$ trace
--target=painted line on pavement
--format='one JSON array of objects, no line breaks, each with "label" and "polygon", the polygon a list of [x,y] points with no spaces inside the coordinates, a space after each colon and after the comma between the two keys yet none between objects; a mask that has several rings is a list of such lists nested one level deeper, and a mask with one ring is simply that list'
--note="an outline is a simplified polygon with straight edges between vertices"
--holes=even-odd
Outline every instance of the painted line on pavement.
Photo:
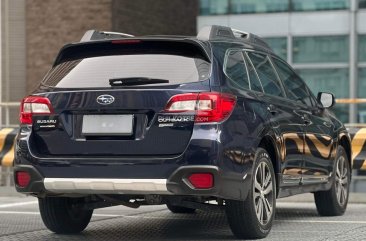
[{"label": "painted line on pavement", "polygon": [[[40,212],[23,211],[0,211],[0,214],[16,214],[33,215],[40,215]],[[137,217],[135,216],[121,215],[107,214],[93,214],[93,216],[102,217]]]},{"label": "painted line on pavement", "polygon": [[0,208],[6,208],[19,206],[23,206],[27,205],[36,204],[39,202],[37,201],[29,201],[27,202],[22,202],[14,203],[4,204],[0,204]]},{"label": "painted line on pavement", "polygon": [[[171,219],[171,218],[153,217],[144,216],[132,215],[124,215],[106,214],[93,214],[93,217],[121,217],[125,218],[146,219]],[[40,212],[19,211],[18,211],[0,211],[0,214],[10,214],[27,215],[40,215]]]},{"label": "painted line on pavement", "polygon": [[345,221],[339,220],[274,220],[277,222],[297,223],[331,223],[348,224],[366,224],[366,221],[351,221],[343,220]]},{"label": "painted line on pavement", "polygon": [[40,215],[40,213],[38,212],[27,212],[23,211],[25,212],[21,211],[0,211],[0,214],[15,214],[30,215]]}]

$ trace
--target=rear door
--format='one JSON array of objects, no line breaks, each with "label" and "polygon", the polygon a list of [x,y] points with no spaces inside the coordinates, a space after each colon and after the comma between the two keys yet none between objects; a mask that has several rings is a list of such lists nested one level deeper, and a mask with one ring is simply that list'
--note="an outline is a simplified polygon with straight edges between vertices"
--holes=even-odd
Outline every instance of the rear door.
[{"label": "rear door", "polygon": [[210,60],[205,50],[198,44],[191,41],[133,40],[123,40],[97,43],[83,44],[67,47],[61,51],[54,65],[42,82],[38,95],[47,97],[51,103],[53,111],[52,115],[34,115],[33,130],[30,140],[31,151],[40,156],[79,156],[145,156],[178,155],[184,152],[191,138],[194,122],[194,113],[167,113],[163,110],[171,97],[177,94],[206,91],[210,91],[209,78],[211,67]]},{"label": "rear door", "polygon": [[304,184],[308,184],[328,181],[328,178],[333,168],[333,159],[335,154],[334,131],[333,132],[334,127],[327,116],[324,111],[317,107],[315,99],[306,85],[300,77],[286,64],[277,58],[272,58],[277,70],[277,71],[284,84],[288,98],[299,103],[301,108],[298,112],[303,120],[304,130],[305,130],[304,153],[304,162],[302,168],[302,179]]},{"label": "rear door", "polygon": [[278,137],[276,141],[280,151],[282,180],[281,186],[291,186],[299,184],[301,177],[301,168],[303,160],[304,135],[303,122],[297,111],[299,108],[294,102],[287,99],[284,90],[269,58],[267,55],[248,51],[247,54],[255,68],[263,87],[264,93],[260,98],[267,104],[267,109],[271,119],[271,123],[274,131]]}]

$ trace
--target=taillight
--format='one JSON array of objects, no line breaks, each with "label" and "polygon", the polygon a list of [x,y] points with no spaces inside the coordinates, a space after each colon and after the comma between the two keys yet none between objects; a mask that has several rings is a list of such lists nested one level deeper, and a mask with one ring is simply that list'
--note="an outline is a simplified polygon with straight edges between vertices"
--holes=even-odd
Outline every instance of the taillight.
[{"label": "taillight", "polygon": [[214,92],[204,92],[202,93],[193,93],[179,94],[172,97],[171,98],[166,106],[164,111],[170,113],[191,112],[195,112],[195,123],[199,123],[220,122],[229,116],[233,110],[236,102],[236,97],[232,95]]},{"label": "taillight", "polygon": [[23,124],[32,124],[33,119],[32,121],[33,114],[51,114],[53,113],[53,109],[51,104],[48,98],[44,97],[36,96],[28,96],[23,99],[21,103],[20,110],[20,123]]}]

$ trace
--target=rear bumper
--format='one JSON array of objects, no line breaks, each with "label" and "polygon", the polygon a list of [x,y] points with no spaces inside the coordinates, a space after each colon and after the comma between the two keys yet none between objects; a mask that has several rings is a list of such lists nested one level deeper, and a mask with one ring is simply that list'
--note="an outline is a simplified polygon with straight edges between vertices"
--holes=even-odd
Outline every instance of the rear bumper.
[{"label": "rear bumper", "polygon": [[[166,179],[122,178],[91,178],[69,177],[65,178],[53,177],[43,177],[37,169],[31,165],[17,165],[14,169],[14,173],[21,171],[25,171],[29,173],[31,177],[30,184],[26,187],[16,186],[17,191],[21,193],[39,195],[62,195],[66,196],[71,195],[111,194],[134,195],[158,194],[161,195],[180,195],[203,196],[209,196],[227,199],[241,200],[245,200],[251,183],[251,174],[222,173],[217,166],[182,166],[178,168]],[[212,173],[214,180],[214,186],[209,189],[195,189],[187,180],[189,175],[198,172]]]}]

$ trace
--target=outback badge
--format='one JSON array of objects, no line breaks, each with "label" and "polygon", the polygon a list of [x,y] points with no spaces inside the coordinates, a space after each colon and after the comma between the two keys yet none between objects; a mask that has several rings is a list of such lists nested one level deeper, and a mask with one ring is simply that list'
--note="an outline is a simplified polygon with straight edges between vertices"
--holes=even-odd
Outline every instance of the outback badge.
[{"label": "outback badge", "polygon": [[97,102],[98,103],[104,105],[112,104],[114,102],[115,98],[113,96],[106,94],[98,96],[96,100]]}]

